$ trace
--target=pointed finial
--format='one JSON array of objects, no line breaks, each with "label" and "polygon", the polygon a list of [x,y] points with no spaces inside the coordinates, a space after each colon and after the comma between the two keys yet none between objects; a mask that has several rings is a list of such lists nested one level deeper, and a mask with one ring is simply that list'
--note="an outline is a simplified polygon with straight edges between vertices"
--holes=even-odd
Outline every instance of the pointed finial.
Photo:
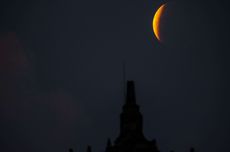
[{"label": "pointed finial", "polygon": [[126,103],[129,104],[135,104],[136,102],[135,92],[135,88],[134,81],[127,81],[127,86],[126,99]]},{"label": "pointed finial", "polygon": [[123,83],[124,87],[123,85],[124,89],[124,91],[123,89],[124,93],[124,99],[125,101],[126,91],[126,64],[125,59],[122,64],[122,71],[123,79]]}]

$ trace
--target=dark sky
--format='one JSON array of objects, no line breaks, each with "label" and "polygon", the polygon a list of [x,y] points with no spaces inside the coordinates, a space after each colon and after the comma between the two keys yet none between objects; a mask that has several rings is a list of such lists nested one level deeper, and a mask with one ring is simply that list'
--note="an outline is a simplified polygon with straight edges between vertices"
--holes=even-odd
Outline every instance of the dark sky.
[{"label": "dark sky", "polygon": [[88,144],[92,145],[94,151],[99,152],[104,150],[107,138],[111,137],[113,141],[118,136],[119,116],[123,102],[124,87],[122,72],[122,62],[126,61],[126,78],[136,80],[137,102],[140,106],[144,119],[144,133],[148,139],[156,138],[161,152],[167,152],[172,149],[178,152],[186,152],[193,145],[199,152],[229,152],[230,130],[229,76],[230,56],[229,36],[230,18],[229,2],[217,0],[189,1],[176,1],[168,3],[162,22],[162,27],[165,40],[162,44],[154,37],[151,26],[154,13],[160,5],[169,1],[153,0],[44,0],[23,1],[9,0],[0,2],[0,121],[0,152],[7,152],[23,151],[28,152],[65,152],[71,146],[79,152],[85,151]]}]

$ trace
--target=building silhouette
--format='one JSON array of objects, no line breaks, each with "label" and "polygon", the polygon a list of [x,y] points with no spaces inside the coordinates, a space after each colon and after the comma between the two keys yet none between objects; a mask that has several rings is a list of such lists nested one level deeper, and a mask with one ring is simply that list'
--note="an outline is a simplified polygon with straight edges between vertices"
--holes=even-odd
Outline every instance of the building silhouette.
[{"label": "building silhouette", "polygon": [[127,84],[127,89],[125,103],[123,106],[122,111],[120,115],[120,131],[119,135],[114,142],[114,144],[111,143],[110,139],[108,139],[107,145],[105,151],[106,152],[159,152],[157,145],[155,140],[150,141],[146,139],[143,133],[143,120],[142,115],[139,110],[139,106],[136,104],[135,87],[134,81],[128,81]]},{"label": "building silhouette", "polygon": [[[143,133],[143,119],[142,115],[139,110],[139,105],[136,104],[135,86],[134,81],[127,81],[125,100],[125,102],[122,108],[122,111],[120,115],[120,132],[118,136],[113,143],[112,143],[110,139],[108,139],[106,147],[104,152],[160,152],[157,145],[156,140],[150,140],[152,141],[147,140]],[[87,146],[87,152],[92,152],[91,147],[92,146]],[[190,152],[195,152],[194,148],[190,148]],[[72,148],[71,150],[70,148],[69,152],[73,152]],[[170,152],[174,152],[172,149]]]}]

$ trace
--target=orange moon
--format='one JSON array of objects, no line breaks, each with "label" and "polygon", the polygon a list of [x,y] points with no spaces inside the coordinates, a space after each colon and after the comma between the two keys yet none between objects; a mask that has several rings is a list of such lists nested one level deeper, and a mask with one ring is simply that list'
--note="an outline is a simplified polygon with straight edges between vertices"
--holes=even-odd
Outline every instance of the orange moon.
[{"label": "orange moon", "polygon": [[152,26],[153,28],[154,33],[156,37],[159,41],[161,41],[160,28],[160,23],[163,12],[165,9],[166,4],[161,5],[160,7],[156,12],[153,18]]}]

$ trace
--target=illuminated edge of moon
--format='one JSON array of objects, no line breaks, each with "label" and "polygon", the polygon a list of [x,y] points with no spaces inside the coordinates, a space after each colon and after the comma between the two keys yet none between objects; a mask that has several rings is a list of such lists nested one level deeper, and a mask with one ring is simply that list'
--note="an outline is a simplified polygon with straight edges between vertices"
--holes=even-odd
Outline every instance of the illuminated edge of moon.
[{"label": "illuminated edge of moon", "polygon": [[163,6],[162,4],[156,12],[153,19],[153,23],[152,24],[154,33],[156,37],[159,41],[161,41],[160,36],[160,20],[163,12],[165,8],[166,4],[163,4]]}]

